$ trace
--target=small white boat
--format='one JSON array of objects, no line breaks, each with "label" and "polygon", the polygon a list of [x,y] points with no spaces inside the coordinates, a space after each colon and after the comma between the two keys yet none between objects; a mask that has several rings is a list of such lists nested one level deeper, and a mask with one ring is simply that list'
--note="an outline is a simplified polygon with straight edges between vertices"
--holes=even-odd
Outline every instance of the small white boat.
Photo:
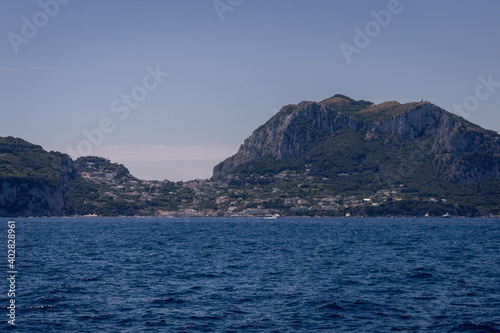
[{"label": "small white boat", "polygon": [[265,219],[276,219],[281,217],[280,214],[272,214],[274,215],[265,217]]},{"label": "small white boat", "polygon": [[444,215],[442,215],[442,218],[452,218],[452,217],[448,212]]},{"label": "small white boat", "polygon": [[427,218],[431,217],[430,216],[429,213],[426,213],[424,217]]},{"label": "small white boat", "polygon": [[351,217],[351,214],[350,213],[346,213],[345,217]]}]

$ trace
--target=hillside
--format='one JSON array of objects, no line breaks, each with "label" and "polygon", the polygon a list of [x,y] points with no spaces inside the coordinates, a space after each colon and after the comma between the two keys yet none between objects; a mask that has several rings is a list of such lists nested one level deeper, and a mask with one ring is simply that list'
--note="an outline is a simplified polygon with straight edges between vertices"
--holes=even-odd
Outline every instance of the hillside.
[{"label": "hillside", "polygon": [[[402,104],[395,102],[388,102],[377,105],[363,101],[355,101],[339,94],[332,98],[319,102],[303,102],[297,105],[287,105],[265,124],[257,129],[243,144],[235,155],[218,164],[214,169],[214,177],[236,172],[238,167],[243,166],[249,162],[259,163],[259,159],[270,156],[280,167],[275,167],[269,172],[278,172],[287,168],[286,164],[301,162],[300,165],[289,165],[294,170],[300,168],[304,170],[306,164],[311,164],[312,173],[332,176],[334,172],[344,173],[347,167],[358,171],[371,170],[377,173],[394,172],[394,168],[387,165],[394,161],[383,156],[390,156],[396,153],[398,159],[413,158],[417,153],[425,160],[431,159],[435,174],[449,181],[464,183],[472,181],[481,181],[489,177],[498,178],[500,174],[500,144],[497,133],[483,129],[430,103],[425,102]],[[243,168],[253,167],[248,165]]]},{"label": "hillside", "polygon": [[183,201],[192,200],[194,196],[189,188],[185,188],[182,184],[166,181],[153,181],[136,179],[124,165],[112,162],[102,157],[88,156],[76,158],[75,165],[79,176],[71,180],[69,188],[65,195],[65,210],[68,215],[84,215],[117,216],[155,216],[164,211],[174,211],[179,209]]},{"label": "hillside", "polygon": [[32,144],[22,139],[10,137],[0,137],[0,216],[41,216],[64,215],[64,194],[68,189],[70,180],[76,176],[76,170],[72,161],[68,155],[55,152],[47,152],[40,146]]},{"label": "hillside", "polygon": [[365,101],[355,101],[340,94],[320,102],[302,102],[296,105],[287,105],[266,123],[254,131],[239,149],[236,154],[214,167],[214,179],[234,178],[243,179],[250,177],[274,177],[281,174],[309,177],[309,186],[320,187],[320,191],[334,195],[372,195],[382,190],[389,190],[394,187],[402,188],[404,193],[421,197],[446,197],[460,203],[491,208],[498,207],[500,168],[500,143],[498,134],[475,125],[428,102],[401,104],[397,102],[388,102],[376,105]]},{"label": "hillside", "polygon": [[46,151],[41,147],[17,138],[0,138],[0,216],[200,216],[264,216],[278,213],[284,216],[378,216],[439,216],[448,212],[454,216],[500,216],[500,150],[499,135],[475,125],[428,102],[399,103],[392,101],[376,105],[366,101],[356,101],[340,94],[319,102],[306,102],[285,106],[271,119],[254,131],[234,155],[215,166],[212,179],[180,182],[141,180],[133,176],[125,166],[100,157],[88,156],[72,160],[68,155]]}]

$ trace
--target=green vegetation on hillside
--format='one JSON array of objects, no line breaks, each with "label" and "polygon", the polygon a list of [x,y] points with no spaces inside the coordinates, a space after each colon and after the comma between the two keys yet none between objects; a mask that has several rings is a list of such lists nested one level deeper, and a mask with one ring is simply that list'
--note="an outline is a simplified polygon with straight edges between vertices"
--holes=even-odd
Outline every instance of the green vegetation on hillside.
[{"label": "green vegetation on hillside", "polygon": [[[364,100],[357,101],[342,95],[336,95],[318,103],[308,102],[285,106],[267,122],[256,130],[237,156],[220,163],[215,169],[213,179],[178,182],[140,180],[132,176],[125,166],[97,156],[80,157],[73,163],[67,155],[55,152],[48,153],[40,147],[12,137],[0,138],[0,179],[23,184],[22,196],[33,188],[51,188],[51,191],[37,191],[39,196],[54,196],[67,215],[134,216],[244,216],[279,213],[285,216],[377,216],[439,216],[448,213],[457,216],[500,215],[500,192],[498,136],[426,102],[401,104],[393,101],[375,105]],[[1,209],[9,214],[18,207],[11,204]],[[43,203],[32,207],[47,206]],[[57,214],[63,214],[60,207]]]},{"label": "green vegetation on hillside", "polygon": [[[401,197],[405,198],[406,205],[400,202],[394,202],[370,208],[364,208],[358,213],[373,216],[388,214],[395,215],[397,206],[401,214],[418,215],[417,212],[433,211],[432,207],[451,212],[462,213],[473,216],[477,214],[500,214],[500,206],[497,201],[500,196],[500,180],[495,178],[472,184],[453,183],[435,175],[430,139],[426,138],[395,144],[383,145],[377,142],[367,142],[360,131],[344,128],[330,137],[312,143],[305,148],[305,154],[293,156],[279,160],[267,155],[236,167],[231,173],[229,184],[255,184],[257,179],[259,184],[270,189],[277,189],[293,196],[309,198],[331,196],[363,196],[368,197],[380,191],[395,188],[401,189]],[[419,203],[412,198],[447,198],[447,203],[436,203],[431,207],[427,207],[428,203]],[[274,206],[267,205],[268,208],[282,208],[279,203]],[[413,208],[409,209],[408,202],[412,202]],[[276,178],[281,173],[287,176]],[[343,211],[338,211],[336,215],[341,215]],[[459,211],[454,205],[462,207]]]},{"label": "green vegetation on hillside", "polygon": [[184,187],[181,183],[177,183],[166,181],[146,181],[137,179],[130,174],[128,169],[121,164],[114,163],[104,158],[92,156],[78,158],[75,163],[80,176],[70,181],[70,189],[65,194],[65,210],[68,215],[82,215],[119,216],[154,215],[159,211],[176,211],[187,202],[192,202],[194,195],[192,190]]},{"label": "green vegetation on hillside", "polygon": [[128,177],[132,177],[128,169],[124,165],[117,163],[113,163],[109,160],[105,158],[93,156],[87,156],[85,157],[80,157],[75,160],[75,165],[79,173],[86,172],[116,173],[118,178]]},{"label": "green vegetation on hillside", "polygon": [[61,163],[68,159],[67,155],[56,152],[49,153],[40,146],[32,144],[22,139],[11,137],[0,137],[0,180],[10,181],[16,183],[29,183],[37,186],[50,187],[58,187],[61,185],[59,172]]}]

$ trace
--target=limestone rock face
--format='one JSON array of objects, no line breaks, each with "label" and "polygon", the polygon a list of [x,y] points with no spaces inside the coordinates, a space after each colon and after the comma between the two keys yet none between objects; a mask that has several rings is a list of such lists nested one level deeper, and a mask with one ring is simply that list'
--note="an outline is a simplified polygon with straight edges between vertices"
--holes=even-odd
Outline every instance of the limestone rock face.
[{"label": "limestone rock face", "polygon": [[446,180],[454,182],[461,182],[480,181],[490,177],[500,177],[500,146],[499,135],[492,131],[485,130],[430,103],[426,103],[410,109],[400,114],[379,122],[369,128],[366,135],[367,140],[380,140],[386,143],[396,143],[423,138],[432,140],[432,151],[434,155],[434,163],[437,175],[443,176]]},{"label": "limestone rock face", "polygon": [[357,130],[361,125],[358,121],[351,117],[336,111],[329,106],[320,103],[310,102],[302,102],[297,105],[289,105],[285,106],[272,118],[267,123],[255,130],[251,136],[245,140],[236,154],[217,165],[214,169],[214,176],[225,174],[234,168],[242,164],[264,155],[270,155],[275,158],[280,159],[304,153],[306,144],[320,140],[323,135],[327,133],[332,133],[345,126]]},{"label": "limestone rock face", "polygon": [[302,102],[297,105],[285,105],[279,112],[244,141],[236,154],[215,166],[213,172],[214,177],[227,175],[237,167],[267,154],[279,160],[292,156],[301,156],[312,142],[320,142],[326,137],[330,137],[343,128],[348,128],[363,134],[366,142],[374,142],[382,144],[389,150],[407,141],[430,141],[436,176],[443,176],[447,181],[463,183],[483,180],[489,177],[500,177],[500,148],[499,135],[495,132],[486,130],[442,109],[431,103],[425,102],[401,104],[393,101],[376,105],[363,101],[355,101],[340,94],[320,102]]},{"label": "limestone rock face", "polygon": [[46,188],[36,187],[28,183],[17,183],[6,181],[1,182],[0,199],[0,216],[61,216],[65,214],[63,210],[64,204],[63,191],[58,188]]},{"label": "limestone rock face", "polygon": [[439,125],[445,113],[445,111],[430,103],[425,103],[409,109],[397,115],[376,123],[368,128],[366,135],[366,140],[381,140],[385,143],[393,142],[400,142],[408,140],[413,140],[419,137],[430,135],[431,136],[436,134]]},{"label": "limestone rock face", "polygon": [[76,176],[76,169],[71,158],[67,155],[55,152],[46,152],[39,146],[33,145],[21,139],[7,138],[1,138],[0,147],[0,216],[8,217],[29,216],[64,216],[64,194],[68,189],[70,179]]}]

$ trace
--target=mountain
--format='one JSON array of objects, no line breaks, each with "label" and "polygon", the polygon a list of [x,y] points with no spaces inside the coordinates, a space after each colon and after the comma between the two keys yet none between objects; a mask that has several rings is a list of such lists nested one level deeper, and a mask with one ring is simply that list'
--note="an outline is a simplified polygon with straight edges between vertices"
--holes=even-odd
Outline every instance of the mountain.
[{"label": "mountain", "polygon": [[68,188],[70,180],[76,176],[76,170],[72,160],[68,155],[57,152],[47,152],[40,146],[32,144],[22,139],[11,137],[0,137],[0,216],[59,216],[64,215],[64,195]]},{"label": "mountain", "polygon": [[[302,155],[310,148],[311,144],[323,141],[328,135],[336,132],[341,129],[347,128],[356,131],[361,127],[361,123],[349,115],[353,111],[359,111],[373,103],[362,101],[356,102],[346,97],[341,97],[337,96],[319,103],[304,101],[297,105],[286,105],[273,117],[267,122],[256,130],[240,147],[237,153],[214,167],[213,176],[215,177],[229,173],[239,166],[264,156],[269,156],[277,160],[282,160],[289,157]],[[345,111],[340,112],[335,109]]]},{"label": "mountain", "polygon": [[306,102],[285,106],[247,139],[235,155],[218,164],[211,179],[180,182],[141,180],[132,176],[126,167],[100,157],[80,157],[74,161],[66,154],[45,151],[42,147],[17,138],[0,136],[0,216],[169,216],[262,216],[278,213],[284,216],[369,216],[438,216],[448,213],[457,216],[500,216],[500,146],[498,134],[475,125],[428,102],[399,103],[392,101],[376,105],[363,100],[357,101],[342,95],[337,95],[319,102]]},{"label": "mountain", "polygon": [[286,105],[268,121],[253,132],[240,147],[237,153],[215,166],[213,172],[214,179],[255,176],[271,176],[281,174],[299,174],[323,178],[330,191],[342,194],[372,194],[378,190],[395,186],[403,187],[405,192],[417,195],[454,197],[464,201],[494,204],[500,195],[495,187],[500,184],[500,136],[496,132],[484,129],[429,102],[415,102],[403,104],[393,101],[382,103],[377,105],[363,100],[357,101],[342,95],[337,95],[319,102],[302,102],[296,105]]},{"label": "mountain", "polygon": [[93,178],[100,179],[122,180],[128,179],[133,180],[137,180],[129,171],[124,165],[117,163],[113,163],[109,160],[101,157],[91,156],[86,156],[84,157],[80,157],[75,160],[75,166],[79,174],[83,175],[83,177],[88,179]]},{"label": "mountain", "polygon": [[[148,181],[135,178],[125,166],[110,161],[104,158],[92,156],[80,157],[74,161],[68,155],[57,152],[47,152],[41,146],[32,144],[22,139],[10,137],[0,137],[0,217],[53,216],[80,216],[84,215],[115,216],[148,216],[169,215],[163,212],[175,212],[193,203],[194,191],[182,183],[175,183],[167,181]],[[211,206],[210,201],[203,206]]]},{"label": "mountain", "polygon": [[125,198],[117,193],[117,188],[123,188],[125,184],[132,188],[137,185],[140,181],[130,174],[129,170],[124,166],[101,157],[91,156],[77,158],[74,163],[78,176],[72,179],[69,184],[69,188],[64,197],[66,214],[71,215],[89,215],[96,214],[106,216],[129,215],[134,215],[138,210],[138,205],[129,198]]}]

